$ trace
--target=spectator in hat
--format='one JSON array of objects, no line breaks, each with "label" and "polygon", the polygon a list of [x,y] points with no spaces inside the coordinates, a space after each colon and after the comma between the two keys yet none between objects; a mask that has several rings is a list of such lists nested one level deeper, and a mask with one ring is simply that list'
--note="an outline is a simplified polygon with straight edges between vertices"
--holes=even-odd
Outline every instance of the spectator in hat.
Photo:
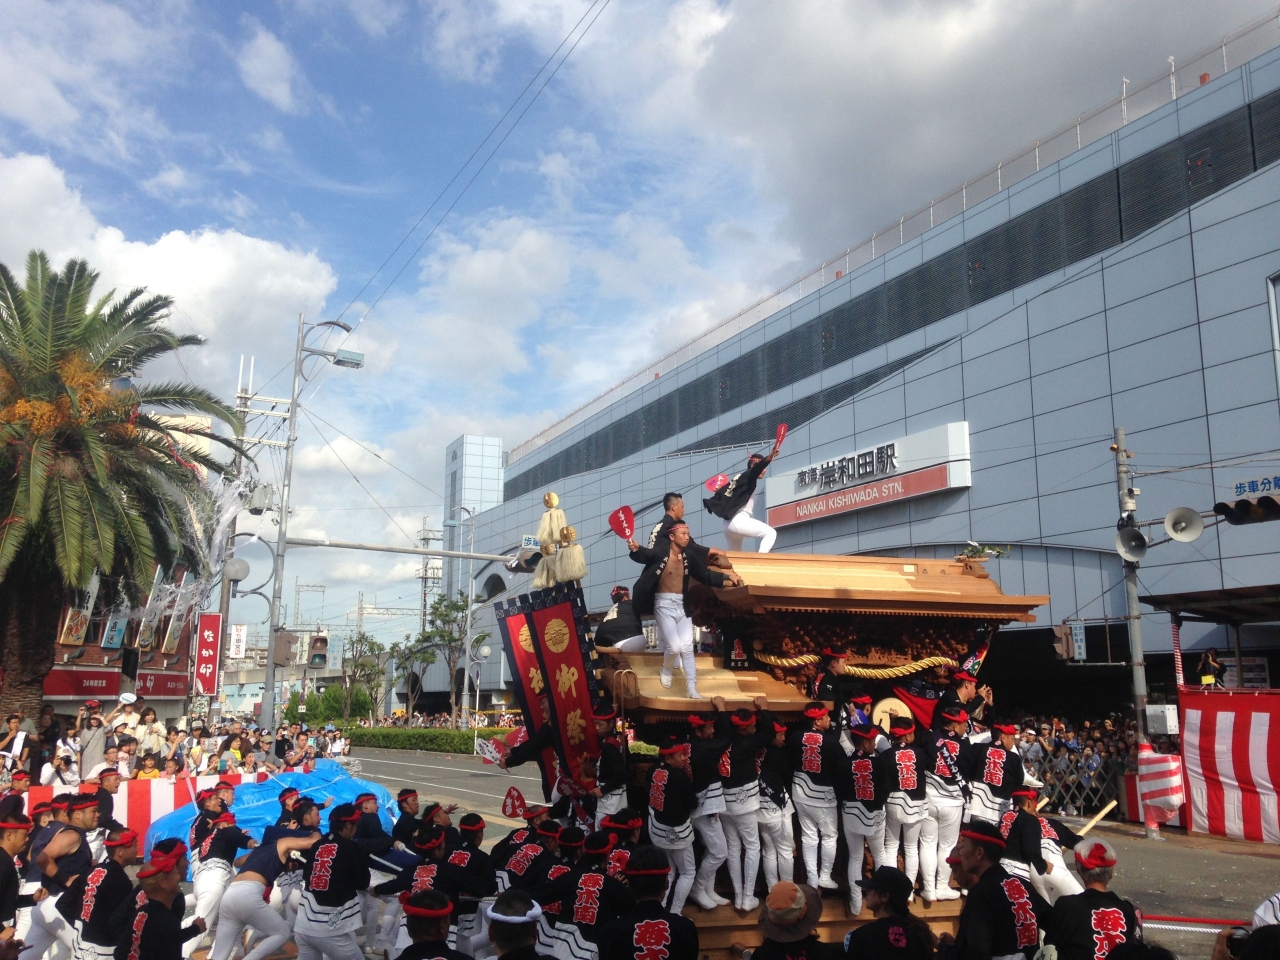
[{"label": "spectator in hat", "polygon": [[661,951],[665,960],[697,960],[700,954],[697,927],[689,918],[668,912],[663,905],[668,886],[670,866],[663,851],[645,844],[631,851],[623,871],[623,876],[637,902],[633,910],[608,924],[601,930],[597,939],[600,960],[653,960],[656,951]]},{"label": "spectator in hat", "polygon": [[876,919],[853,930],[845,937],[844,950],[848,960],[929,960],[933,957],[936,939],[927,923],[910,913],[909,904],[913,886],[906,874],[892,866],[884,865],[875,870],[871,877],[857,881],[864,894],[865,903]]},{"label": "spectator in hat", "polygon": [[833,954],[832,946],[819,942],[815,930],[822,914],[822,902],[818,890],[807,884],[796,884],[790,881],[779,881],[769,892],[757,921],[764,939],[762,944],[749,954],[743,951],[743,956],[755,960],[824,960]]},{"label": "spectator in hat", "polygon": [[86,725],[80,734],[81,746],[81,754],[79,762],[81,770],[90,770],[105,760],[106,741],[109,730],[107,725],[119,709],[118,705],[104,718],[100,702],[94,698],[85,702],[87,714]]},{"label": "spectator in hat", "polygon": [[1046,926],[1046,943],[1056,946],[1059,960],[1104,960],[1118,945],[1142,939],[1141,920],[1136,908],[1127,900],[1108,890],[1117,860],[1115,849],[1105,840],[1086,838],[1078,844],[1075,853],[1076,868],[1084,885],[1084,892],[1060,897],[1054,905]]}]

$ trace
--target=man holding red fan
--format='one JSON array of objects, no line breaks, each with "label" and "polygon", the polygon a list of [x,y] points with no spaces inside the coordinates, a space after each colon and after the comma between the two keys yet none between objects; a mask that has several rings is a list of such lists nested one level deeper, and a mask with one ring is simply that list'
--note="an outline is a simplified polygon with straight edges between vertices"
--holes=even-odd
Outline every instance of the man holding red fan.
[{"label": "man holding red fan", "polygon": [[730,551],[742,551],[744,538],[760,538],[759,553],[770,553],[777,536],[776,530],[753,516],[754,500],[757,485],[769,465],[778,454],[787,429],[786,424],[779,424],[774,446],[767,456],[753,453],[748,457],[747,470],[735,476],[715,490],[712,497],[703,500],[706,510],[724,521],[724,534]]}]

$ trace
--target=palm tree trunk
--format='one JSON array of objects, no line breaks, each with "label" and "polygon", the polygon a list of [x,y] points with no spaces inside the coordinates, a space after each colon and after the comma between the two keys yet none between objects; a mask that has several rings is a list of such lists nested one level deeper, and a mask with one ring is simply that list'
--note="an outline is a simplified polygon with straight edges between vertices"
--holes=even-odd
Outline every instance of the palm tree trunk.
[{"label": "palm tree trunk", "polygon": [[66,592],[55,574],[46,578],[24,577],[12,570],[0,586],[0,666],[3,670],[3,689],[0,693],[0,716],[22,710],[30,717],[38,717],[43,697],[43,683],[54,662],[56,637]]}]

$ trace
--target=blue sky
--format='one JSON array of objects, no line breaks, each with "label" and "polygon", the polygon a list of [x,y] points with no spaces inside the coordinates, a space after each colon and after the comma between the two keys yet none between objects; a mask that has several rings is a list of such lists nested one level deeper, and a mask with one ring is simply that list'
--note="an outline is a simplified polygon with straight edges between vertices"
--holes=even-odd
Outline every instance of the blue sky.
[{"label": "blue sky", "polygon": [[[89,258],[110,285],[142,285],[177,297],[174,325],[210,338],[174,371],[231,396],[241,354],[255,356],[259,383],[288,362],[296,317],[363,319],[349,345],[368,353],[366,370],[329,372],[310,408],[417,479],[411,480],[327,428],[327,439],[303,421],[292,524],[300,534],[400,543],[439,507],[444,447],[462,431],[500,436],[510,447],[695,333],[1118,91],[1122,76],[1139,81],[1272,7],[1257,0],[1084,0],[1052,5],[1026,0],[613,0],[480,176],[416,256],[423,228],[362,295],[358,292],[592,2],[588,0],[268,0],[252,3],[0,0],[0,261],[16,267],[30,247]],[[326,584],[325,618],[341,621],[361,588],[384,604],[415,595],[412,561],[311,552],[290,563],[288,578]],[[407,263],[404,273],[372,310],[391,273]],[[378,629],[389,638],[408,625],[391,620]]]}]

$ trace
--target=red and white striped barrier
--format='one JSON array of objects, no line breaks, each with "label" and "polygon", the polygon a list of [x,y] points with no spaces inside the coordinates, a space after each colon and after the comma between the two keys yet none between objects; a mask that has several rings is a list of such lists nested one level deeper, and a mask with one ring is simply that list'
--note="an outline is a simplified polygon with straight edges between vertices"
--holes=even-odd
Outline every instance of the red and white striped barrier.
[{"label": "red and white striped barrier", "polygon": [[1185,800],[1181,759],[1177,756],[1156,753],[1148,742],[1139,747],[1137,787],[1144,824],[1153,825],[1174,821]]},{"label": "red and white striped barrier", "polygon": [[[270,776],[265,772],[246,775],[236,774],[210,775],[169,781],[164,779],[122,781],[118,792],[113,795],[115,820],[144,836],[152,823],[175,810],[192,803],[201,790],[213,788],[219,781],[226,781],[234,785],[245,783],[262,783]],[[79,787],[32,786],[27,793],[27,811],[36,804],[50,801],[56,793],[77,793]],[[299,772],[302,768],[291,768],[290,772]]]}]

